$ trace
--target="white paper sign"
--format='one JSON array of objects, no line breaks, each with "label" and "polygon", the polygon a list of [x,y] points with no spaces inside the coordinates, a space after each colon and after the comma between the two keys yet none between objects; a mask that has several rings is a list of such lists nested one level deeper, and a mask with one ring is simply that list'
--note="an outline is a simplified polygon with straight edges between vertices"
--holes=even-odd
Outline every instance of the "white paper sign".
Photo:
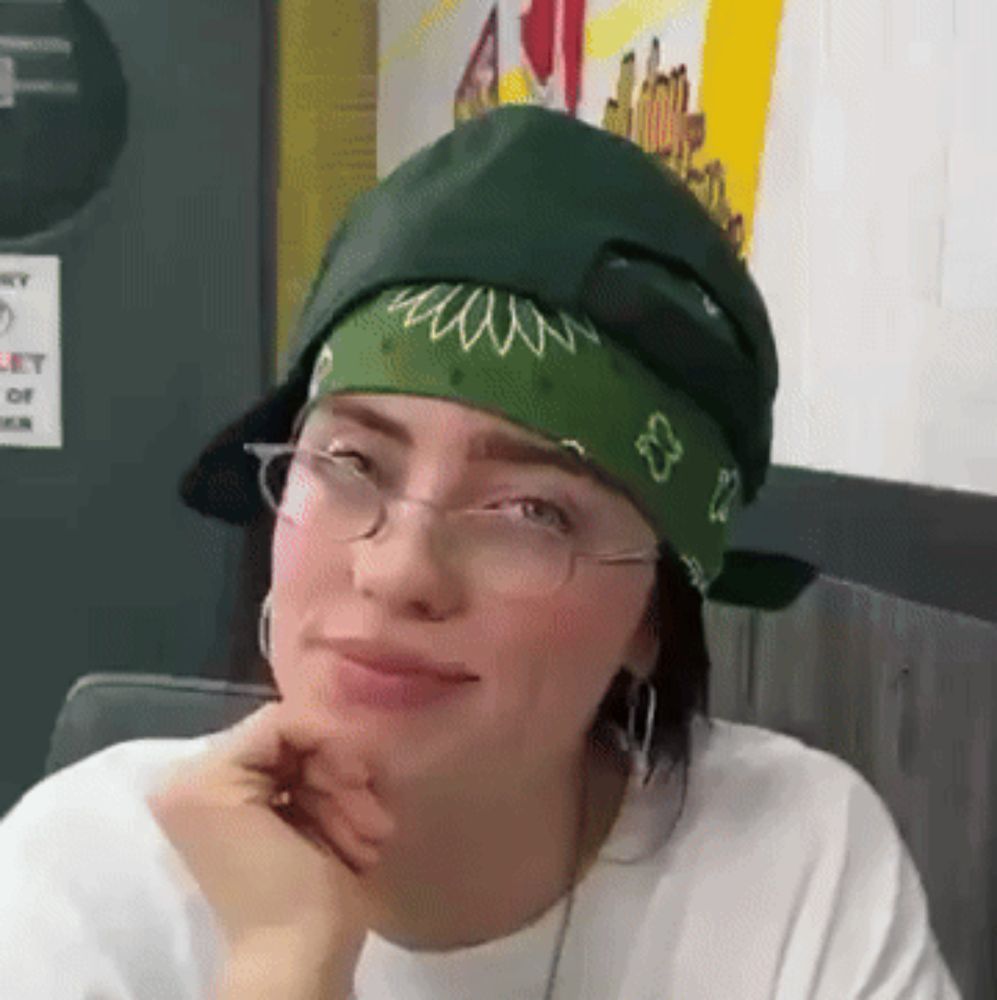
[{"label": "white paper sign", "polygon": [[0,255],[0,447],[61,448],[63,443],[61,402],[60,279],[60,258],[56,256]]}]

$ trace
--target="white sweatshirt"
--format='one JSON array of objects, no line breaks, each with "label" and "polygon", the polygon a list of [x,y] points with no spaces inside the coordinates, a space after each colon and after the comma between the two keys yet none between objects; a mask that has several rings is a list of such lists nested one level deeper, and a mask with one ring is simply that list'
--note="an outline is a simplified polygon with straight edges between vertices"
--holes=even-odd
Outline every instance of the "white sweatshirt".
[{"label": "white sweatshirt", "polygon": [[[868,783],[842,760],[767,729],[715,720],[712,733],[698,717],[693,728],[693,756],[685,808],[669,836],[682,790],[677,768],[669,778],[663,768],[644,790],[632,783],[599,858],[578,887],[553,997],[561,1000],[960,1000],[932,931],[921,881],[889,812]],[[212,1000],[223,956],[218,930],[208,904],[148,811],[145,798],[177,763],[206,749],[212,736],[189,740],[146,739],[116,745],[50,776],[30,789],[0,823],[0,997],[21,1000]],[[508,936],[471,948],[445,952],[409,952],[370,932],[361,954],[354,985],[358,1000],[542,1000],[564,909],[562,900],[535,922]]]}]

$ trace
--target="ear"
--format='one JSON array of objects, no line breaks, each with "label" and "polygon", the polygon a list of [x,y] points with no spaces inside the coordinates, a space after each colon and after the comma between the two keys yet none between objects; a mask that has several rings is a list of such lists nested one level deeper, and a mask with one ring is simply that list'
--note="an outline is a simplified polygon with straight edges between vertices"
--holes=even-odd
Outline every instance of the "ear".
[{"label": "ear", "polygon": [[652,674],[657,663],[660,646],[658,622],[658,588],[656,583],[650,590],[643,614],[625,651],[624,660],[628,668],[638,676],[645,679]]}]

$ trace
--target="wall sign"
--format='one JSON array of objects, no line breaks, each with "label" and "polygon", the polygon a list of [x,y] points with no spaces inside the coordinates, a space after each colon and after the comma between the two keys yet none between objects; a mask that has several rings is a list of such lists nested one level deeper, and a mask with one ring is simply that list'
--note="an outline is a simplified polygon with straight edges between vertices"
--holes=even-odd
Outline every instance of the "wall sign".
[{"label": "wall sign", "polygon": [[61,404],[60,281],[60,258],[56,256],[0,255],[0,447],[61,448],[63,442]]}]

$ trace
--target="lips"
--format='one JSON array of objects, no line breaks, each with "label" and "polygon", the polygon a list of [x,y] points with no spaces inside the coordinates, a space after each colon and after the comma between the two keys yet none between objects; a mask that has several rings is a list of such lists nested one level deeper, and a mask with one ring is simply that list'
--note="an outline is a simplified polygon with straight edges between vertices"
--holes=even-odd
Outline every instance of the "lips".
[{"label": "lips", "polygon": [[324,643],[339,659],[336,668],[323,674],[319,683],[325,699],[335,711],[347,706],[364,711],[418,713],[431,710],[440,710],[461,700],[460,693],[471,689],[465,682],[480,679],[468,671],[462,663],[430,660],[413,651],[384,643],[353,638],[334,640]]},{"label": "lips", "polygon": [[477,680],[476,676],[467,671],[463,663],[451,661],[445,662],[430,660],[412,651],[369,640],[341,639],[331,641],[327,644],[339,655],[380,673],[415,677],[426,677],[455,683],[467,680]]}]

